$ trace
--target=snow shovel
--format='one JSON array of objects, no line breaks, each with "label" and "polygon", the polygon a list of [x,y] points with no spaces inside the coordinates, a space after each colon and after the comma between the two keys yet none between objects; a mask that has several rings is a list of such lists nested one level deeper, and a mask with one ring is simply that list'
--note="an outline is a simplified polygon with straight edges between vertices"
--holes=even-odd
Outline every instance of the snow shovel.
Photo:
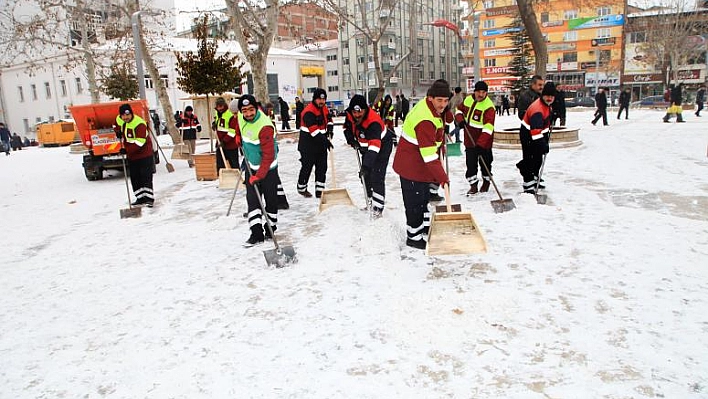
[{"label": "snow shovel", "polygon": [[[125,158],[125,154],[121,154],[121,157],[124,174],[124,178],[126,187],[129,208],[120,210],[120,219],[133,218],[137,218],[141,216],[141,207],[133,207],[131,203],[130,190],[128,183],[128,178],[126,165]],[[121,148],[123,148],[123,144],[121,140]]]},{"label": "snow shovel", "polygon": [[168,161],[168,159],[165,155],[152,129],[148,126],[148,129],[152,137],[153,141],[158,148],[161,154],[163,159],[165,160],[166,166],[168,173],[173,173],[175,170],[174,166]]},{"label": "snow shovel", "polygon": [[239,187],[243,180],[239,169],[239,175],[234,189],[233,192],[227,212],[226,216],[228,217],[230,214],[235,197]]},{"label": "snow shovel", "polygon": [[[448,138],[446,133],[444,138],[445,142],[445,171],[449,178],[449,166],[448,155],[447,150],[449,149],[447,146],[447,142]],[[449,205],[452,212],[461,212],[461,204],[453,204]],[[437,205],[435,209],[437,213],[438,212],[446,212],[448,208],[446,205]],[[449,188],[449,182],[448,185]],[[458,149],[459,151],[459,146]]]},{"label": "snow shovel", "polygon": [[544,154],[543,157],[541,167],[540,167],[538,179],[535,187],[534,194],[538,205],[539,204],[546,204],[547,202],[547,195],[545,194],[539,194],[539,192],[538,192],[541,180],[541,178],[545,164],[546,158],[546,154]]},{"label": "snow shovel", "polygon": [[221,155],[222,159],[224,163],[224,168],[219,169],[219,189],[235,189],[237,185],[241,178],[240,170],[231,168],[229,163],[224,154],[223,149],[223,145],[221,142],[219,148]]},{"label": "snow shovel", "polygon": [[426,254],[430,256],[435,255],[456,255],[486,252],[487,248],[486,242],[479,229],[471,213],[467,212],[453,212],[450,205],[450,195],[448,185],[445,185],[445,195],[447,212],[437,212],[433,214],[429,231],[429,236],[426,248]]},{"label": "snow shovel", "polygon": [[373,212],[372,204],[371,203],[369,199],[368,194],[366,187],[364,178],[361,172],[362,170],[362,163],[359,151],[359,149],[355,148],[354,149],[356,153],[356,157],[358,162],[359,170],[359,179],[361,183],[364,192],[365,204],[366,208],[364,209],[370,210],[368,211]]},{"label": "snow shovel", "polygon": [[334,163],[334,149],[332,148],[329,155],[329,164],[332,174],[332,188],[323,190],[320,198],[319,211],[321,212],[326,209],[333,206],[339,205],[354,206],[353,202],[347,190],[345,189],[338,189],[336,185],[336,175]]},{"label": "snow shovel", "polygon": [[[285,267],[287,264],[296,262],[295,251],[292,246],[280,246],[275,235],[262,198],[258,187],[258,183],[253,185],[260,207],[262,214],[266,222],[266,227],[272,238],[274,245],[274,249],[266,250],[263,251],[267,264],[279,268]],[[249,177],[255,174],[246,160],[246,164],[249,172]]]},{"label": "snow shovel", "polygon": [[481,156],[478,157],[489,177],[493,185],[495,190],[499,197],[499,200],[494,200],[490,201],[491,204],[495,213],[501,213],[515,209],[515,205],[512,199],[504,199],[501,194],[485,161]]}]

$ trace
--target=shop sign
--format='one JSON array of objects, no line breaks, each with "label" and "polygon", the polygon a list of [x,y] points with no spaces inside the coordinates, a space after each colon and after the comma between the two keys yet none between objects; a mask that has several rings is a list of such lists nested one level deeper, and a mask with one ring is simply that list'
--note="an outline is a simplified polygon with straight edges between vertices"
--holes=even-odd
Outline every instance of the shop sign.
[{"label": "shop sign", "polygon": [[567,43],[551,43],[547,44],[547,51],[564,51],[575,50],[576,48],[576,43],[574,42],[569,42]]},{"label": "shop sign", "polygon": [[614,37],[609,37],[607,38],[600,38],[592,39],[591,42],[591,46],[593,47],[610,45],[614,45],[616,42],[616,38]]},{"label": "shop sign", "polygon": [[619,26],[624,25],[624,14],[616,14],[614,15],[609,15],[593,17],[588,17],[578,18],[572,19],[568,21],[568,27],[570,30],[594,28],[604,27]]},{"label": "shop sign", "polygon": [[503,6],[505,7],[500,7],[490,8],[485,10],[485,13],[487,17],[492,17],[504,15],[508,15],[516,13],[518,10],[517,6]]},{"label": "shop sign", "polygon": [[662,82],[662,74],[636,74],[634,75],[622,75],[621,81],[625,84],[642,84],[657,83]]},{"label": "shop sign", "polygon": [[521,28],[519,27],[509,27],[507,28],[491,29],[483,31],[482,36],[492,36],[501,35],[513,32],[517,32],[521,30]]},{"label": "shop sign", "polygon": [[619,86],[620,81],[618,73],[612,73],[608,74],[604,72],[600,72],[598,73],[594,72],[590,72],[585,74],[585,86],[595,86],[597,82],[598,86],[610,86],[612,87]]},{"label": "shop sign", "polygon": [[561,62],[557,63],[547,63],[546,67],[547,71],[573,71],[578,70],[578,63],[576,62]]},{"label": "shop sign", "polygon": [[484,69],[484,73],[485,75],[498,74],[505,74],[510,72],[511,71],[511,67],[498,67],[494,66],[496,67],[485,67]]},{"label": "shop sign", "polygon": [[684,80],[700,79],[700,73],[701,71],[697,69],[693,69],[691,70],[678,70],[676,76],[679,81]]},{"label": "shop sign", "polygon": [[502,56],[507,55],[512,55],[514,50],[516,49],[512,48],[502,48],[504,49],[499,49],[485,50],[483,54],[486,57]]},{"label": "shop sign", "polygon": [[548,27],[563,26],[565,22],[566,21],[560,20],[556,20],[558,21],[552,21],[544,22],[542,23],[542,27]]}]

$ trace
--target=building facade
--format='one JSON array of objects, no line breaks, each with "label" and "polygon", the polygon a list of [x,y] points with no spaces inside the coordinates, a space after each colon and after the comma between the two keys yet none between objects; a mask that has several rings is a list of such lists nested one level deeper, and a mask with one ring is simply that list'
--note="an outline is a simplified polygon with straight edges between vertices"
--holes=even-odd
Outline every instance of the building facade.
[{"label": "building facade", "polygon": [[[419,98],[436,79],[447,79],[453,87],[461,83],[461,69],[463,65],[460,53],[460,38],[453,30],[432,25],[438,21],[447,21],[452,22],[461,20],[462,7],[451,0],[399,0],[394,6],[390,24],[386,29],[379,43],[380,64],[385,76],[390,75],[383,84],[387,94],[395,95],[402,93],[414,99]],[[352,23],[342,22],[339,33],[340,89],[345,100],[356,94],[368,94],[370,102],[374,100],[375,90],[379,85],[376,76],[372,45]],[[359,8],[358,2],[353,0],[339,0],[339,6],[347,9],[349,14],[355,16],[357,26],[364,26],[361,14],[365,14],[367,26],[376,27],[389,17],[388,5],[391,0],[376,0],[364,2],[364,13]],[[391,75],[391,72],[398,63],[402,64]]]},{"label": "building facade", "polygon": [[[327,104],[329,108],[341,111],[348,105],[346,98],[341,91],[339,86],[340,78],[339,73],[340,69],[339,60],[339,41],[336,39],[321,42],[317,42],[298,47],[292,50],[293,51],[310,54],[320,59],[325,59],[323,72],[324,78],[324,85],[322,88],[327,91]],[[307,88],[298,88],[298,93],[305,101],[309,101],[314,90],[309,79],[305,81]]]}]

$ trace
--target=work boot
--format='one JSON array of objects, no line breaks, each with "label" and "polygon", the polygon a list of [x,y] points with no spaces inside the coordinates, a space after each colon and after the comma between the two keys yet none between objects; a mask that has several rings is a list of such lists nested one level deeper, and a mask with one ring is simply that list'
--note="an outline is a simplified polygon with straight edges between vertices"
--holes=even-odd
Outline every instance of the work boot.
[{"label": "work boot", "polygon": [[306,189],[303,191],[298,191],[299,194],[306,198],[311,198],[312,196],[312,194]]},{"label": "work boot", "polygon": [[525,181],[523,184],[523,188],[525,193],[535,193],[535,184],[536,184],[535,180],[531,180],[529,181]]},{"label": "work boot", "polygon": [[244,243],[244,247],[251,247],[260,243],[264,242],[265,238],[264,237],[263,230],[260,224],[258,224],[251,227],[251,234],[247,241]]},{"label": "work boot", "polygon": [[663,118],[663,122],[668,123],[669,123],[669,120],[671,116],[667,113]]},{"label": "work boot", "polygon": [[290,208],[288,203],[287,200],[283,200],[285,201],[279,201],[278,205],[278,209],[281,210],[286,210]]},{"label": "work boot", "polygon": [[475,183],[470,185],[470,188],[466,194],[468,196],[474,195],[478,193],[478,187],[477,183]]},{"label": "work boot", "polygon": [[678,114],[677,117],[677,123],[685,123],[685,121],[683,119],[681,114]]},{"label": "work boot", "polygon": [[485,178],[480,189],[480,192],[488,192],[490,187],[490,180]]},{"label": "work boot", "polygon": [[[266,226],[264,234],[265,239],[272,239],[272,235],[270,232],[270,228],[269,230]],[[276,230],[277,232],[277,226],[272,226],[273,234]]]},{"label": "work boot", "polygon": [[409,238],[406,241],[406,245],[413,248],[420,249],[424,250],[426,248],[426,244],[425,240],[422,239],[418,240],[413,240]]},{"label": "work boot", "polygon": [[382,217],[382,215],[383,209],[378,208],[374,208],[372,211],[371,216],[372,219],[378,219]]}]

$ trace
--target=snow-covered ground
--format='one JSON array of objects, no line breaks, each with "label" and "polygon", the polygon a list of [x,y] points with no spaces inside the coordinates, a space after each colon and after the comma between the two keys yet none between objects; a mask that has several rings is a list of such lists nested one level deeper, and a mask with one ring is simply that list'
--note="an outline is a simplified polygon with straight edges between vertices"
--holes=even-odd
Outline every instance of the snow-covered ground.
[{"label": "snow-covered ground", "polygon": [[[686,124],[663,124],[661,111],[632,110],[628,121],[610,118],[611,127],[590,126],[592,111],[569,112],[569,125],[581,128],[582,147],[550,150],[544,173],[551,205],[537,205],[533,196],[522,194],[516,164],[521,151],[495,149],[493,170],[503,195],[514,200],[517,210],[495,215],[489,201],[497,198],[493,191],[471,199],[465,197],[464,157],[450,158],[453,200],[472,212],[488,243],[488,254],[432,257],[405,246],[405,224],[398,176],[389,171],[387,207],[383,218],[372,222],[357,208],[333,208],[318,215],[318,202],[295,194],[299,163],[295,143],[280,142],[280,171],[292,208],[280,212],[278,237],[296,248],[298,263],[283,269],[268,268],[262,253],[271,243],[248,249],[241,247],[248,235],[243,191],[238,193],[231,217],[225,216],[232,192],[218,189],[216,182],[198,182],[184,161],[172,161],[178,170],[168,175],[162,162],[154,179],[158,204],[138,219],[119,219],[119,210],[126,207],[126,190],[121,172],[92,183],[84,179],[80,155],[70,154],[68,148],[32,148],[0,157],[0,208],[3,244],[0,260],[0,398],[653,398],[708,398],[708,116],[700,119],[685,111]],[[337,129],[335,152],[338,182],[363,207],[355,156]],[[503,116],[496,124],[501,127],[519,126],[515,116]]]}]

